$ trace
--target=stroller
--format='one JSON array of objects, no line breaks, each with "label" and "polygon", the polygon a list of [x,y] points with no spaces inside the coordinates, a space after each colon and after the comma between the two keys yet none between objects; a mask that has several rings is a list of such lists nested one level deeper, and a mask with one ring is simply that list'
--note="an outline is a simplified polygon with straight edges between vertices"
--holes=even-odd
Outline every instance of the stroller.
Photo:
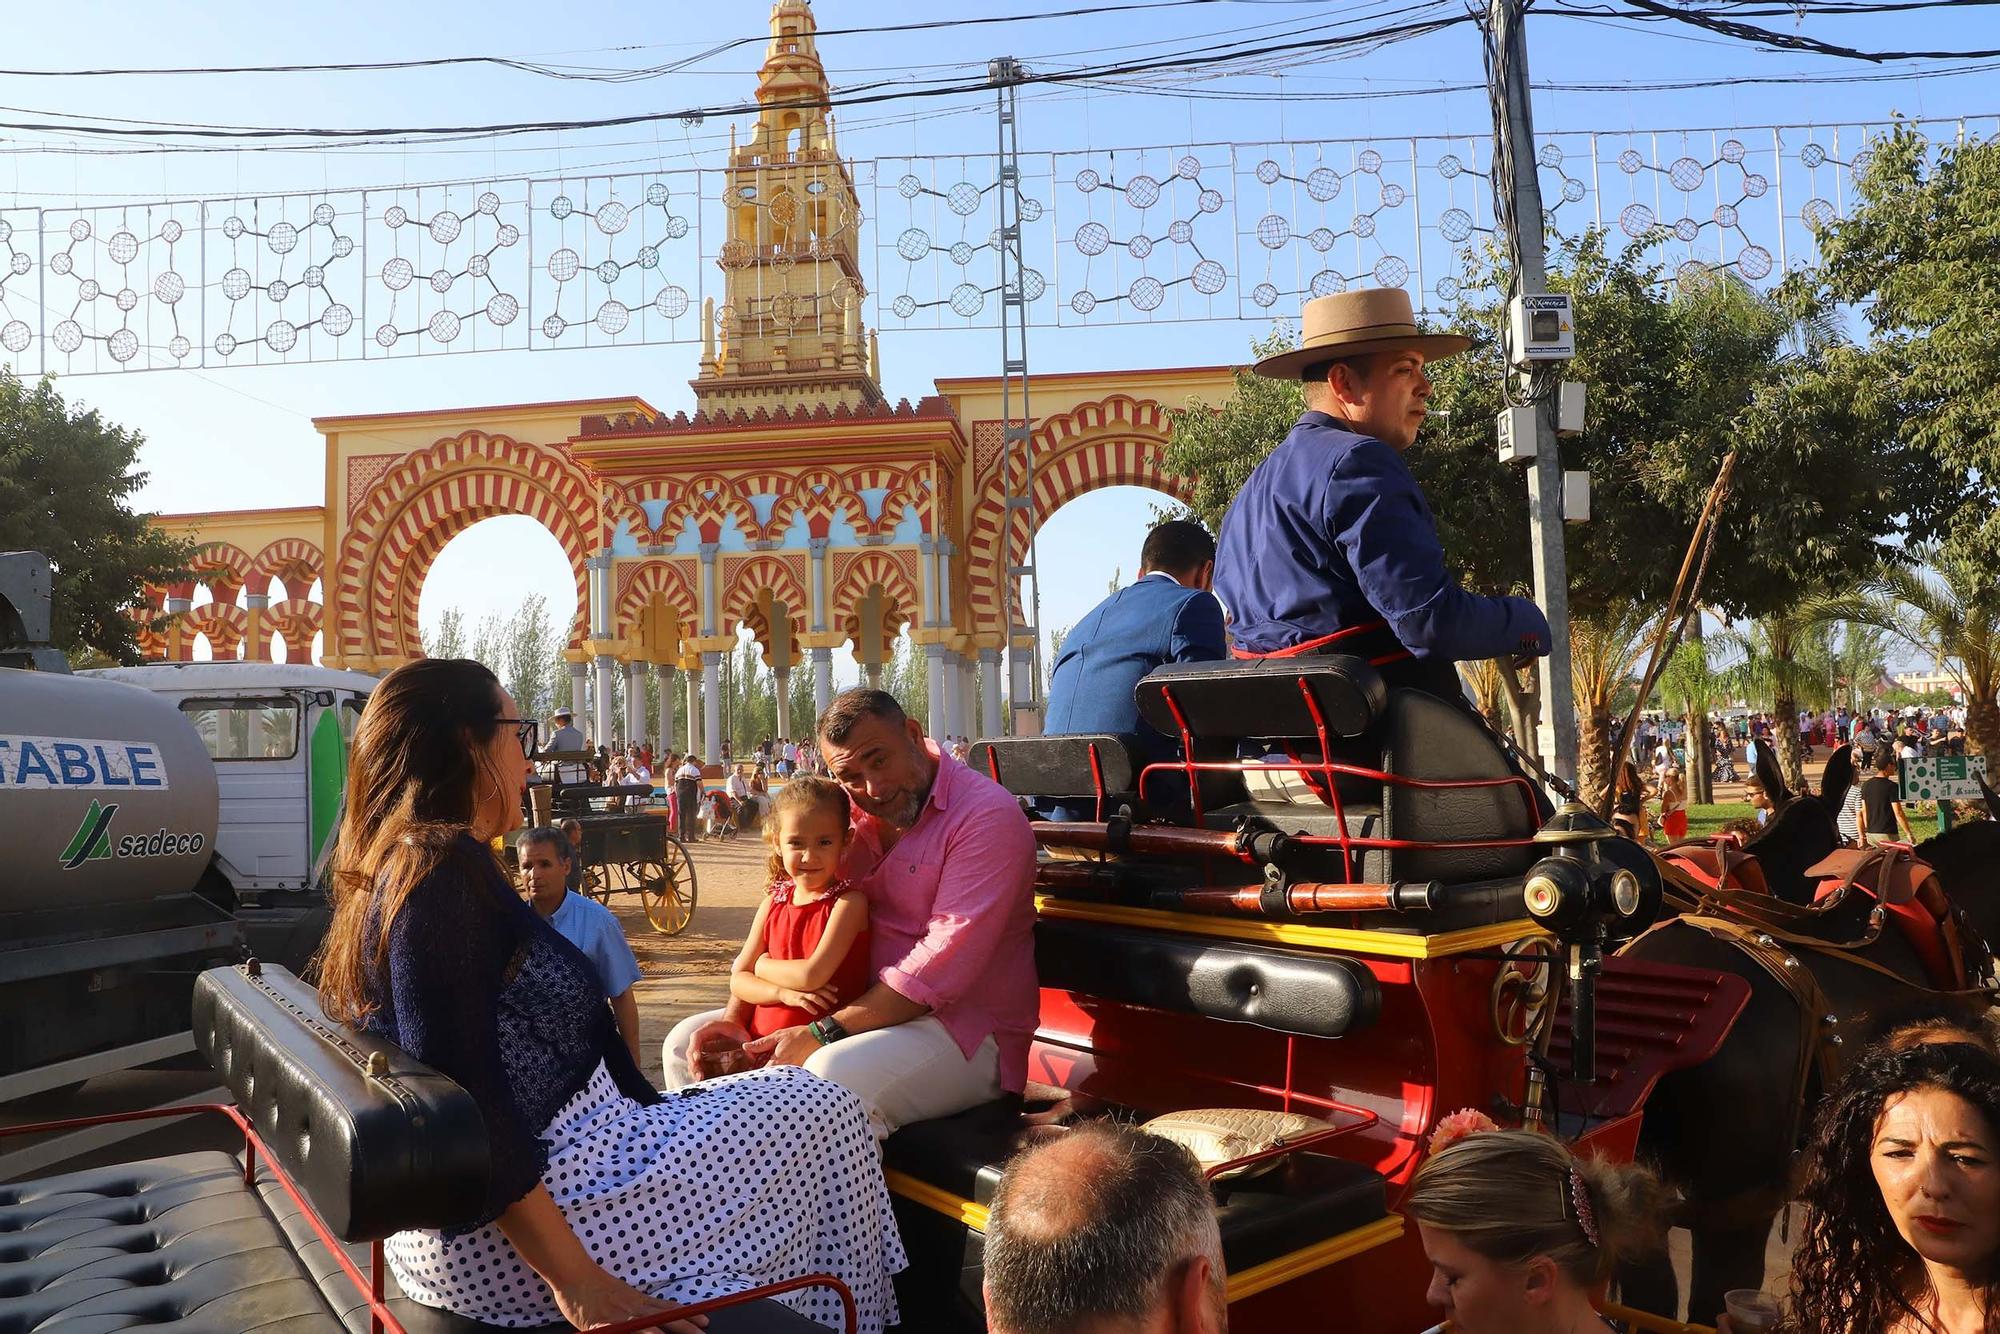
[{"label": "stroller", "polygon": [[1739,774],[1729,750],[1721,747],[1715,747],[1712,751],[1712,780],[1720,782],[1733,783],[1741,781]]},{"label": "stroller", "polygon": [[708,822],[707,837],[725,841],[734,838],[738,832],[738,806],[726,791],[715,791],[706,797]]}]

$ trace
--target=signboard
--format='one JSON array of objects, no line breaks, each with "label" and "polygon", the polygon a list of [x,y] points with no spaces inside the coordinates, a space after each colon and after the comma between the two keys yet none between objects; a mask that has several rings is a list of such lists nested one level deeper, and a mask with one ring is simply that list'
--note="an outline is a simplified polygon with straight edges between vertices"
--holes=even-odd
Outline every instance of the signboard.
[{"label": "signboard", "polygon": [[1981,798],[1980,778],[1986,771],[1986,756],[1939,756],[1901,761],[1901,792],[1903,801],[1977,800]]}]

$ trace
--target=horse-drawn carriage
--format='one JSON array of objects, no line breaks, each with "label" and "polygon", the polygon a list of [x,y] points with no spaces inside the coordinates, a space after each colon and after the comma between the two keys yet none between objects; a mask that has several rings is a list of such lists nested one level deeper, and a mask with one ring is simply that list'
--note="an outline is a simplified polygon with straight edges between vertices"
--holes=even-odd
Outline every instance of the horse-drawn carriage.
[{"label": "horse-drawn carriage", "polygon": [[[1140,686],[1145,715],[1181,740],[1187,760],[1149,765],[1134,737],[1000,739],[975,746],[972,760],[1032,806],[1090,818],[1038,823],[1036,959],[1043,994],[1027,1095],[899,1130],[883,1156],[912,1267],[898,1282],[906,1330],[980,1329],[980,1247],[987,1206],[1004,1161],[1021,1142],[1090,1116],[1142,1117],[1214,1109],[1289,1117],[1273,1135],[1251,1130],[1212,1163],[1234,1328],[1256,1332],[1323,1324],[1407,1334],[1428,1324],[1422,1251],[1395,1209],[1440,1118],[1464,1106],[1561,1134],[1598,1153],[1630,1156],[1654,1081],[1713,1053],[1748,994],[1742,980],[1675,965],[1626,963],[1602,952],[1650,922],[1661,884],[1646,855],[1574,808],[1546,819],[1535,792],[1473,717],[1427,694],[1387,689],[1366,662],[1333,658],[1162,669]],[[64,1314],[239,1329],[290,1315],[205,1319],[204,1311],[272,1312],[294,1300],[304,1327],[473,1328],[382,1295],[385,1272],[366,1273],[367,1244],[398,1228],[450,1226],[486,1166],[477,1110],[456,1086],[375,1038],[325,1023],[306,988],[275,969],[218,970],[201,981],[198,1038],[261,1137],[250,1185],[241,1162],[224,1155],[158,1161],[0,1189],[0,1331],[35,1328]],[[182,1208],[231,1220],[219,1231],[169,1222]],[[785,1312],[761,1306],[738,1318],[783,1320]],[[264,1185],[282,1167],[294,1186]]]},{"label": "horse-drawn carriage", "polygon": [[665,807],[650,784],[599,784],[591,781],[565,782],[563,775],[579,767],[586,754],[547,753],[537,757],[544,771],[531,780],[523,799],[524,816],[531,825],[575,819],[582,830],[581,859],[583,892],[609,907],[614,892],[638,893],[649,923],[661,934],[678,935],[690,922],[697,902],[697,873],[687,848],[672,831]]}]

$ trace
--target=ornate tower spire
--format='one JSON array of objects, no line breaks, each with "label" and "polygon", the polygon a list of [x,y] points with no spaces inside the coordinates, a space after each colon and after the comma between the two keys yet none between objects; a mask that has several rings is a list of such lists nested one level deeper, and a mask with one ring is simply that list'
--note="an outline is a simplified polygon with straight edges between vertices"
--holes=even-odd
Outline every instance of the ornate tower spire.
[{"label": "ornate tower spire", "polygon": [[715,313],[716,340],[712,352],[705,346],[699,377],[692,382],[700,406],[711,411],[756,408],[862,407],[883,401],[869,355],[869,334],[859,318],[865,293],[859,264],[861,215],[850,171],[834,147],[827,80],[816,49],[816,24],[808,0],[776,0],[756,94],[760,110],[748,143],[732,143],[723,200],[728,234],[717,258],[725,276],[725,300]]}]

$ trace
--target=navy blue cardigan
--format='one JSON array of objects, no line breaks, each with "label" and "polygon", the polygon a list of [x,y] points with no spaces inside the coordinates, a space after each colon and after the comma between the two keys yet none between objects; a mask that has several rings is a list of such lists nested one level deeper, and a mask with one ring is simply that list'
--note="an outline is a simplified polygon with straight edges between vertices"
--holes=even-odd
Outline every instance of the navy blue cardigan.
[{"label": "navy blue cardigan", "polygon": [[[389,931],[386,974],[370,990],[376,1007],[365,1024],[469,1091],[482,1109],[490,1144],[489,1193],[480,1217],[446,1235],[456,1235],[489,1223],[532,1189],[547,1171],[550,1147],[542,1135],[560,1109],[584,1087],[601,1061],[624,1094],[648,1105],[661,1097],[638,1071],[618,1030],[593,964],[515,892],[489,849],[467,834],[456,839],[438,866],[411,890]],[[372,958],[379,935],[379,916],[370,916],[364,945]]]}]

